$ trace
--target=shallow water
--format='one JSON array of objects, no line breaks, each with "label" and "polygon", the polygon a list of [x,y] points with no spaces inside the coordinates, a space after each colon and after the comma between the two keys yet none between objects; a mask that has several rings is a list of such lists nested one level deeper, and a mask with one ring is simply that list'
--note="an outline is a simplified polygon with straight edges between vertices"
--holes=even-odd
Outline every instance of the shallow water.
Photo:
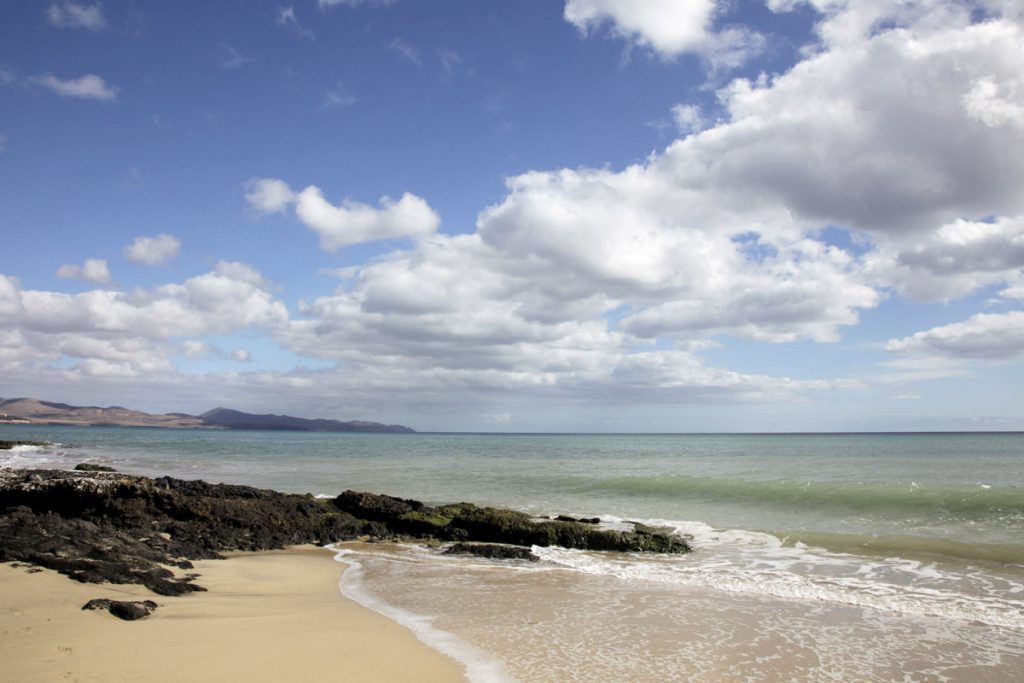
[{"label": "shallow water", "polygon": [[[378,602],[415,614],[431,615],[431,631],[421,636],[429,643],[440,632],[456,638],[473,654],[485,653],[501,664],[476,680],[565,681],[764,681],[768,680],[857,681],[931,680],[1018,681],[1024,671],[1024,641],[1020,630],[961,620],[860,607],[826,600],[783,598],[752,591],[717,590],[704,585],[656,581],[648,577],[572,571],[547,564],[485,563],[469,559],[447,558],[417,547],[353,546],[345,561],[360,564],[359,589]],[[488,663],[469,656],[468,661],[478,666]]]},{"label": "shallow water", "polygon": [[373,435],[14,426],[0,426],[0,439],[52,440],[58,447],[0,452],[0,464],[70,467],[84,460],[111,464],[125,472],[179,476],[333,495],[347,488],[377,491],[434,502],[468,501],[514,507],[533,513],[599,516],[607,528],[627,528],[629,519],[668,526],[693,537],[696,553],[679,557],[595,554],[540,548],[541,563],[519,566],[440,557],[434,551],[386,546],[364,546],[348,556],[359,568],[347,584],[374,605],[431,633],[448,632],[461,658],[478,662],[475,677],[485,681],[504,674],[522,680],[901,680],[1024,680],[1024,434],[812,435]]}]

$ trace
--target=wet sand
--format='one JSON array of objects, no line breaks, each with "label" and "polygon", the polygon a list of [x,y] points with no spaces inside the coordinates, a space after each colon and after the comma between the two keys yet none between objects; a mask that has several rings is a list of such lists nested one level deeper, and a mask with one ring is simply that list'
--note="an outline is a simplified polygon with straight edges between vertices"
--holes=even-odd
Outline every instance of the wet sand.
[{"label": "wet sand", "polygon": [[[307,680],[394,681],[464,681],[460,665],[418,641],[411,632],[382,616],[341,596],[337,584],[345,566],[333,560],[331,552],[312,547],[297,547],[282,551],[233,555],[229,560],[196,562],[197,582],[210,591],[179,597],[156,596],[141,586],[80,584],[49,570],[29,572],[25,566],[0,565],[0,659],[4,681],[126,681],[235,680],[258,681]],[[80,610],[89,599],[102,597],[118,600],[154,600],[159,606],[152,616],[138,622],[125,622],[105,612]]]}]

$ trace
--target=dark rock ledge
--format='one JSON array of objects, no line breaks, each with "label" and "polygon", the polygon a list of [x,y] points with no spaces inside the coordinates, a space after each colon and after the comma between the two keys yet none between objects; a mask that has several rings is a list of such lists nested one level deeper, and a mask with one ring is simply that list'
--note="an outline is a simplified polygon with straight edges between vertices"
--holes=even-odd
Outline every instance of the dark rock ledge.
[{"label": "dark rock ledge", "polygon": [[685,553],[691,549],[685,539],[664,530],[637,526],[631,531],[610,531],[577,521],[535,519],[522,512],[463,503],[432,507],[417,501],[349,490],[331,500],[236,485],[180,480],[167,477],[149,478],[110,472],[0,469],[0,562],[25,562],[55,570],[80,582],[140,583],[159,595],[176,595],[205,590],[194,582],[195,576],[171,571],[192,569],[191,560],[221,558],[221,552],[270,550],[298,544],[325,544],[350,540],[433,540],[517,546],[523,550],[501,551],[460,546],[455,552],[471,552],[485,556],[529,558],[528,547],[533,545],[627,552]]}]

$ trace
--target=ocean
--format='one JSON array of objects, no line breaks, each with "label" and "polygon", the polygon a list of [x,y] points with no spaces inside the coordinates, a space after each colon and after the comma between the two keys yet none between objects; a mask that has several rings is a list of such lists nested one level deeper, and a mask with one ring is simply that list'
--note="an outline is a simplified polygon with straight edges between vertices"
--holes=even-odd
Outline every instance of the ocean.
[{"label": "ocean", "polygon": [[0,451],[0,466],[69,468],[82,461],[108,464],[128,473],[196,478],[332,496],[346,489],[374,491],[436,503],[463,501],[511,507],[535,514],[598,517],[611,529],[636,521],[672,528],[691,537],[695,552],[684,556],[592,553],[552,548],[536,549],[540,563],[494,562],[440,555],[435,548],[394,544],[343,544],[337,548],[341,591],[348,596],[412,628],[423,641],[463,661],[472,680],[567,681],[893,681],[1024,681],[1024,433],[902,434],[675,435],[344,434],[2,425],[0,439],[49,441],[59,446]]}]

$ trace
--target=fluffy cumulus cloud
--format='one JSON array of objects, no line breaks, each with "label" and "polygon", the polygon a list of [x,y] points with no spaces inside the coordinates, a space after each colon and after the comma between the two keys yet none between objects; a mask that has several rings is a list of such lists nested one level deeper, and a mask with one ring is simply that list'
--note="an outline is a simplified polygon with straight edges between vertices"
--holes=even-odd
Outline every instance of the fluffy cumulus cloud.
[{"label": "fluffy cumulus cloud", "polygon": [[245,198],[250,207],[262,214],[283,213],[295,201],[295,194],[283,180],[264,178],[253,178],[246,183],[246,193]]},{"label": "fluffy cumulus cloud", "polygon": [[181,243],[179,239],[172,235],[163,233],[154,237],[142,236],[135,238],[131,244],[124,248],[123,253],[124,257],[130,261],[150,266],[155,266],[163,264],[173,259],[179,254]]},{"label": "fluffy cumulus cloud", "polygon": [[629,0],[567,0],[564,9],[564,19],[587,36],[607,25],[612,34],[642,48],[650,49],[663,58],[670,59],[685,53],[695,53],[704,56],[716,67],[736,67],[762,48],[763,40],[758,34],[744,29],[733,28],[717,31],[712,29],[717,8],[716,0],[647,0],[640,2]]},{"label": "fluffy cumulus cloud", "polygon": [[[672,110],[682,136],[664,149],[628,167],[534,170],[507,179],[506,195],[479,213],[473,234],[442,235],[439,216],[425,199],[409,193],[371,205],[344,198],[336,205],[314,184],[296,192],[283,180],[259,177],[246,183],[246,203],[257,214],[282,214],[315,231],[325,251],[377,240],[413,237],[409,245],[340,272],[336,291],[303,301],[291,316],[258,272],[243,264],[221,263],[213,272],[151,290],[70,294],[22,290],[16,280],[0,277],[0,325],[6,362],[20,353],[24,363],[50,362],[65,355],[80,359],[79,372],[114,374],[164,366],[170,357],[239,357],[196,339],[257,326],[297,356],[335,364],[325,371],[222,374],[223,386],[298,388],[310,398],[341,391],[366,405],[405,396],[421,405],[500,395],[648,402],[772,397],[852,385],[840,380],[809,380],[730,371],[708,361],[699,350],[737,338],[773,343],[836,341],[863,313],[890,296],[929,301],[961,297],[990,286],[1010,308],[1024,298],[1024,125],[1024,15],[1014,3],[923,0],[908,2],[809,0],[819,16],[816,41],[786,73],[735,79],[719,90],[715,121],[688,104]],[[584,31],[608,24],[614,33],[668,57],[686,52],[704,53],[717,39],[712,2],[625,3],[614,0],[568,0],[564,16]],[[950,358],[999,359],[1020,357],[1024,312],[979,313],[968,320],[889,341],[887,347],[916,378],[947,371]],[[790,11],[800,0],[773,0],[771,10]]]},{"label": "fluffy cumulus cloud", "polygon": [[937,327],[900,339],[890,340],[887,345],[888,350],[903,354],[946,357],[956,359],[984,359],[989,360],[1019,358],[1024,356],[1024,311],[1015,311],[1002,314],[978,314],[963,322]]},{"label": "fluffy cumulus cloud", "polygon": [[931,231],[887,244],[868,258],[870,269],[876,273],[880,281],[917,300],[928,301],[958,298],[985,286],[1012,283],[1019,279],[1024,263],[1024,216],[1009,216],[987,221],[955,220]]},{"label": "fluffy cumulus cloud", "polygon": [[107,284],[113,280],[106,261],[102,259],[86,259],[82,265],[66,264],[59,267],[57,271],[57,276],[62,278],[71,279],[75,279],[97,284]]},{"label": "fluffy cumulus cloud", "polygon": [[73,2],[52,3],[48,8],[46,16],[49,23],[54,26],[60,28],[83,29],[93,31],[102,31],[106,26],[106,21],[103,15],[101,3],[89,5]]},{"label": "fluffy cumulus cloud", "polygon": [[[1004,284],[1003,299],[1013,300],[1021,279],[1024,143],[1016,114],[1024,96],[1024,33],[1017,17],[997,12],[981,21],[959,3],[830,3],[821,3],[820,46],[784,75],[735,80],[718,93],[726,117],[709,126],[698,109],[680,107],[676,113],[685,136],[657,155],[621,170],[579,168],[527,173],[509,179],[507,197],[480,213],[475,235],[428,237],[412,248],[350,272],[337,293],[309,302],[289,328],[287,342],[296,352],[358,367],[387,385],[393,368],[436,383],[558,391],[629,386],[695,394],[745,395],[829,386],[734,373],[708,366],[693,349],[721,335],[773,342],[836,340],[861,311],[878,305],[891,291],[920,300],[963,296],[985,286]],[[891,352],[922,352],[959,339],[965,356],[999,358],[997,350],[966,350],[977,329],[1007,331],[991,337],[1006,341],[1019,314],[975,317],[963,327],[941,328],[888,344]],[[569,3],[582,25],[617,9],[616,3]],[[272,211],[289,194],[268,188],[261,200]],[[847,231],[852,246],[840,247],[823,230]]]},{"label": "fluffy cumulus cloud", "polygon": [[251,328],[273,330],[286,326],[288,318],[287,308],[271,294],[261,274],[250,266],[235,262],[220,262],[213,271],[188,279],[182,283],[129,291],[92,290],[76,294],[25,289],[12,277],[0,275],[0,326],[8,332],[7,361],[38,362],[56,362],[66,358],[74,359],[73,374],[100,374],[135,377],[145,373],[169,374],[174,370],[168,356],[179,351],[188,357],[199,357],[212,348],[202,342],[187,340],[178,348],[169,342],[177,338],[230,333]]},{"label": "fluffy cumulus cloud", "polygon": [[664,55],[672,56],[698,48],[707,41],[715,7],[715,0],[651,0],[642,4],[628,0],[567,0],[564,10],[564,18],[584,33],[591,31],[606,23],[611,24],[613,32],[622,37],[652,48]]},{"label": "fluffy cumulus cloud", "polygon": [[32,77],[30,82],[48,89],[61,96],[82,99],[92,99],[104,101],[111,101],[117,98],[118,92],[117,88],[108,85],[102,77],[94,74],[87,74],[78,78],[68,79],[61,79],[49,73]]},{"label": "fluffy cumulus cloud", "polygon": [[[1024,140],[1014,112],[1024,96],[1024,35],[1017,19],[996,13],[982,22],[957,3],[820,3],[820,43],[785,74],[733,81],[717,94],[725,115],[713,126],[693,107],[676,108],[683,137],[648,159],[620,170],[580,168],[529,172],[509,179],[506,197],[480,213],[475,234],[452,236],[436,234],[437,218],[425,202],[409,195],[376,208],[349,201],[335,207],[315,185],[296,193],[280,180],[252,180],[246,199],[260,213],[293,211],[330,249],[386,236],[419,236],[413,247],[346,271],[337,292],[307,302],[278,339],[299,355],[336,361],[364,387],[474,391],[578,392],[596,396],[648,391],[648,397],[757,396],[846,385],[735,373],[706,364],[697,349],[724,336],[773,342],[836,341],[862,310],[874,307],[892,292],[920,299],[960,296],[992,284],[1005,284],[1004,299],[1012,299],[1020,280],[1024,173]],[[634,5],[596,1],[567,3],[566,17],[586,28],[606,19],[665,53],[695,46],[711,26],[712,5],[691,4],[691,40],[672,43],[641,30],[656,23]],[[893,352],[922,350],[934,331],[889,344]],[[1012,315],[980,319],[990,329],[1016,320]],[[848,233],[850,246],[839,246],[824,229]]]},{"label": "fluffy cumulus cloud", "polygon": [[440,223],[440,218],[424,199],[407,192],[398,200],[382,197],[378,208],[345,198],[338,207],[328,202],[320,188],[312,185],[297,193],[280,179],[251,179],[247,184],[246,200],[252,209],[264,214],[284,212],[288,207],[294,205],[295,214],[300,221],[319,235],[321,247],[328,251],[335,251],[345,246],[379,240],[406,237],[422,237],[435,233]]}]

